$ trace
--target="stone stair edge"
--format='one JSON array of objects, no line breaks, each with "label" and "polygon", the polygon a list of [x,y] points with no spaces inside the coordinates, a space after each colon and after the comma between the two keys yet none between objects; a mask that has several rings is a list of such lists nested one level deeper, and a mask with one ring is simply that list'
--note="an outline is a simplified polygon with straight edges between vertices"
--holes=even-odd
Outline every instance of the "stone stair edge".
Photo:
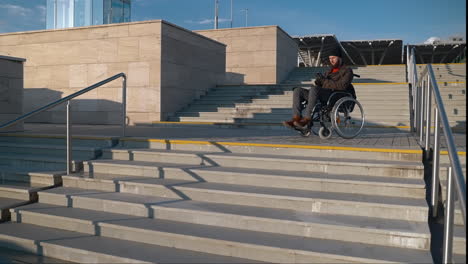
[{"label": "stone stair edge", "polygon": [[[137,149],[116,148],[112,149],[107,149],[103,151],[106,153],[112,152],[117,153],[129,153],[131,152],[135,153],[164,155],[183,156],[188,156],[197,157],[201,154],[207,157],[211,156],[223,158],[249,159],[264,160],[282,160],[299,161],[304,163],[311,162],[332,162],[351,165],[354,164],[363,164],[362,160],[357,158],[338,158],[334,159],[327,157],[326,158],[312,157],[307,158],[305,157],[293,155],[271,155],[250,153],[252,154],[244,153],[230,153],[208,152],[204,153],[199,151],[181,150],[144,149]],[[351,150],[358,151],[360,150],[365,151],[387,152],[398,153],[419,153],[420,150],[374,148],[370,148],[336,147],[330,146],[329,149]],[[412,167],[422,168],[422,163],[411,161],[407,162],[387,161],[369,161],[364,164],[375,166],[400,166],[403,164],[407,164]],[[99,161],[100,159],[89,161],[88,162]],[[238,144],[241,145],[249,145],[248,143],[246,144]],[[259,144],[251,144],[255,146]],[[275,145],[279,147],[280,145]]]},{"label": "stone stair edge", "polygon": [[[343,175],[347,178],[333,177],[337,175],[324,174],[317,172],[308,172],[301,176],[298,172],[284,171],[275,171],[276,175],[264,169],[250,169],[246,168],[245,171],[239,172],[233,171],[223,167],[214,167],[215,170],[209,170],[213,167],[196,167],[190,170],[193,172],[213,174],[226,174],[228,177],[234,175],[238,177],[257,177],[271,179],[278,179],[294,181],[326,182],[333,183],[346,183],[360,185],[369,185],[424,189],[424,183],[422,180],[409,178],[363,176],[351,174]],[[132,183],[138,185],[138,179],[162,179],[157,177],[145,176],[137,176],[117,174],[82,172],[69,175],[63,175],[62,178],[75,180],[78,179],[86,181],[99,181],[111,183],[126,182],[130,182],[135,179]],[[191,180],[180,180],[180,183],[195,183],[196,179]],[[177,167],[165,167],[164,171],[179,170]],[[107,163],[92,162],[93,165],[113,165],[115,164]],[[146,166],[143,164],[134,163],[131,165],[140,166]],[[140,183],[143,185],[152,183],[144,182]],[[130,163],[119,165],[123,166],[130,165]],[[330,176],[323,178],[319,176]],[[239,185],[243,185],[241,182]]]},{"label": "stone stair edge", "polygon": [[[343,219],[348,219],[352,220],[352,225],[342,227],[343,229],[354,228],[365,230],[378,233],[384,231],[391,231],[391,234],[401,234],[399,235],[411,234],[425,238],[429,237],[426,227],[413,228],[412,224],[421,224],[418,222],[408,224],[406,221],[396,220],[389,219],[390,226],[394,225],[392,228],[379,225],[381,219],[358,216],[348,217],[350,216],[302,212],[303,215],[318,215],[315,217],[308,217],[305,221],[293,220],[295,217],[284,217],[292,210],[282,209],[275,209],[235,205],[236,209],[245,210],[240,214],[236,214],[229,210],[225,210],[227,206],[220,208],[218,203],[214,205],[218,207],[216,210],[210,209],[212,203],[206,202],[183,201],[192,203],[194,205],[171,207],[171,204],[163,205],[152,205],[153,207],[165,209],[172,211],[178,211],[185,212],[190,211],[197,212],[201,214],[212,214],[226,217],[255,218],[265,219],[281,222],[288,222],[297,224],[306,223],[314,223],[319,225],[341,227],[339,221],[343,221]],[[60,210],[74,210],[79,212],[79,216],[85,221],[94,221],[92,215],[83,212],[93,212],[99,216],[107,213],[90,209],[76,208],[43,203],[36,203],[10,209],[12,213],[21,211],[34,212],[48,211],[54,214],[54,208],[60,208]],[[403,230],[403,228],[397,227],[400,224],[407,224],[406,228],[414,229],[412,230]],[[266,214],[258,213],[250,213],[249,211],[257,212],[263,210],[267,212]],[[336,218],[340,219],[336,223],[326,220]],[[124,216],[124,214],[114,213],[108,213],[119,217]],[[365,221],[368,226],[363,226],[358,223]],[[211,225],[209,224],[198,223],[201,225]],[[276,211],[279,215],[273,215]],[[323,216],[324,219],[317,219]],[[136,216],[133,218],[142,218]],[[173,220],[172,221],[180,222],[181,221]],[[370,225],[376,225],[372,228]],[[163,218],[161,220],[169,220]]]},{"label": "stone stair edge", "polygon": [[[30,224],[7,223],[9,224],[0,229],[8,228],[14,230],[23,228],[20,238],[13,236],[10,231],[6,234],[1,235],[2,239],[6,241],[11,241],[8,247],[17,250],[31,252],[37,254],[45,253],[49,257],[80,263],[96,262],[101,263],[154,263],[155,260],[159,260],[163,263],[170,261],[171,256],[176,262],[199,263],[242,263],[249,260],[238,258],[226,257],[218,255],[201,253],[169,247],[158,246],[140,242],[124,241],[114,238],[87,235],[82,233],[45,227],[40,227]],[[42,230],[49,234],[41,236],[36,234]],[[39,252],[39,248],[45,249]],[[168,255],[163,254],[168,251]]]},{"label": "stone stair edge", "polygon": [[[188,236],[190,240],[198,237],[204,239],[213,239],[222,241],[235,241],[249,244],[256,245],[255,241],[250,241],[254,236],[276,237],[275,241],[296,237],[296,235],[282,234],[275,234],[271,232],[267,232],[248,230],[222,226],[220,225],[206,225],[198,223],[186,222],[182,222],[174,220],[164,219],[144,218],[134,217],[137,219],[129,219],[130,225],[132,221],[136,223],[129,226],[127,222],[113,222],[86,220],[82,221],[83,224],[92,226],[97,225],[104,226],[108,225],[120,229],[129,231],[158,232],[169,234]],[[428,230],[413,231],[397,230],[391,230],[383,228],[379,230],[368,228],[360,228],[356,226],[352,227],[345,227],[334,225],[324,225],[311,223],[311,228],[335,228],[345,232],[361,230],[361,232],[380,234],[388,234],[398,236],[408,237],[420,239],[428,239]],[[79,212],[89,215],[93,214],[93,210],[79,209]],[[349,241],[341,241],[337,243],[349,244],[352,248],[355,242]],[[305,236],[304,240],[315,240],[324,238],[309,237]],[[338,241],[325,238],[324,242]],[[110,217],[122,217],[118,214],[115,214]],[[177,230],[170,226],[178,225]],[[387,248],[400,248],[392,245]],[[62,211],[71,210],[75,208],[67,208]],[[222,237],[215,233],[224,233]],[[377,247],[387,247],[383,245],[377,245]],[[169,228],[165,227],[164,224],[169,225]],[[137,222],[144,222],[142,225]],[[192,231],[189,229],[199,229]],[[268,244],[268,241],[262,242]],[[36,214],[40,214],[37,210]],[[239,237],[239,233],[243,234]],[[223,237],[227,234],[227,238]],[[417,245],[423,247],[423,245]]]},{"label": "stone stair edge", "polygon": [[[14,147],[29,148],[50,149],[54,149],[61,150],[66,149],[66,146],[62,145],[53,145],[35,144],[19,142],[15,142],[11,143],[3,142],[0,141],[0,147]],[[73,146],[73,150],[84,151],[96,151],[101,149],[101,148],[86,146]]]}]

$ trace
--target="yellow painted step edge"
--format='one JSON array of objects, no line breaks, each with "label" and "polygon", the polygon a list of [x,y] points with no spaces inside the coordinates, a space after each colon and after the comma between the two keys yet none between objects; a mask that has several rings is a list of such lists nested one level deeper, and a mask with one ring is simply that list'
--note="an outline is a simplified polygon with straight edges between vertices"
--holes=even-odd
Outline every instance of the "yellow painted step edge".
[{"label": "yellow painted step edge", "polygon": [[[130,138],[122,138],[121,141],[149,142],[157,143],[174,144],[183,144],[206,145],[218,145],[235,146],[260,147],[283,148],[310,149],[331,150],[361,151],[362,152],[375,152],[396,153],[419,154],[423,154],[422,150],[398,149],[372,148],[346,147],[330,146],[308,145],[297,145],[279,144],[257,143],[224,142],[218,141],[198,141],[182,140],[160,139],[152,139]],[[448,155],[448,151],[441,151],[441,155]],[[466,155],[466,152],[458,152],[459,155]]]}]

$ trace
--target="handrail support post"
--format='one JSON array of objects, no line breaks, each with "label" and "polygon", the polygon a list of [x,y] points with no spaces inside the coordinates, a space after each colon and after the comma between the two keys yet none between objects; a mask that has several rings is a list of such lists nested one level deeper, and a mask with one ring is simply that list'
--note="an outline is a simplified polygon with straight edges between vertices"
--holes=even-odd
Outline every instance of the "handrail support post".
[{"label": "handrail support post", "polygon": [[454,192],[453,183],[452,168],[448,166],[447,175],[447,193],[445,213],[444,226],[443,249],[443,258],[442,263],[452,263],[453,245],[453,236],[454,214]]},{"label": "handrail support post", "polygon": [[424,146],[425,146],[426,159],[430,159],[430,148],[431,128],[431,113],[432,113],[431,109],[432,105],[431,98],[432,93],[431,90],[431,84],[430,75],[427,76],[426,97],[426,108],[425,112],[426,116],[426,121],[425,134],[426,134],[425,138],[425,142]]},{"label": "handrail support post", "polygon": [[424,133],[424,125],[425,123],[424,112],[426,108],[426,97],[425,92],[427,91],[423,88],[425,88],[425,82],[423,79],[422,85],[423,86],[419,87],[421,95],[420,98],[421,102],[420,109],[420,118],[419,137],[419,142],[420,146],[422,146]]},{"label": "handrail support post", "polygon": [[434,140],[434,147],[432,167],[432,188],[431,193],[432,191],[431,199],[432,211],[432,215],[434,218],[437,217],[438,212],[439,192],[439,187],[440,189],[439,182],[440,184],[439,175],[440,153],[440,127],[439,112],[437,107],[435,107],[434,112],[435,121]]},{"label": "handrail support post", "polygon": [[125,137],[126,133],[126,98],[127,82],[127,78],[125,74],[121,77],[123,77],[122,84],[122,137]]},{"label": "handrail support post", "polygon": [[71,100],[68,100],[66,104],[66,132],[67,150],[66,148],[67,154],[67,175],[70,175],[72,172],[72,147],[71,128]]}]

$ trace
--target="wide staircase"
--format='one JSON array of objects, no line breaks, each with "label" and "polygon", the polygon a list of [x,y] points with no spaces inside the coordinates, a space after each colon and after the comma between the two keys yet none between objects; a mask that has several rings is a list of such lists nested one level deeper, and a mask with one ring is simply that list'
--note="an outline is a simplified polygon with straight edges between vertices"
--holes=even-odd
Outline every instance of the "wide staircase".
[{"label": "wide staircase", "polygon": [[[364,263],[399,262],[432,263],[430,251],[431,238],[428,226],[428,208],[420,153],[390,152],[371,152],[352,150],[336,150],[240,144],[182,142],[133,138],[121,139],[118,145],[110,147],[112,139],[102,138],[99,144],[102,157],[76,162],[79,173],[61,177],[63,186],[37,191],[38,202],[10,209],[11,221],[0,224],[0,247],[28,252],[73,262],[124,263],[136,262],[209,263],[252,263],[256,262],[309,263],[327,262]],[[465,259],[463,234],[457,233],[454,246],[457,260]],[[95,138],[82,138],[77,146],[82,147]],[[25,136],[17,145],[24,145],[29,139]],[[52,147],[55,139],[48,139]]]},{"label": "wide staircase", "polygon": [[[33,202],[37,202],[37,192],[43,190],[55,187],[61,184],[61,176],[66,168],[66,164],[64,157],[66,154],[65,139],[45,136],[37,137],[24,137],[13,134],[7,134],[3,133],[0,137],[0,199],[1,221],[8,221],[10,217],[9,209],[21,205]],[[104,142],[100,140],[85,140],[75,139],[81,146],[74,149],[73,155],[76,160],[73,164],[74,169],[80,170],[80,161],[85,160],[94,159],[100,155],[98,146]]]},{"label": "wide staircase", "polygon": [[[451,127],[458,132],[466,132],[466,63],[456,63],[452,64],[434,64],[433,67],[434,73],[440,89],[445,108]],[[422,72],[424,65],[418,65],[417,68],[418,72]]]},{"label": "wide staircase", "polygon": [[[41,262],[36,260],[24,261],[17,252],[53,258],[56,263],[67,261],[83,263],[321,263],[430,263],[434,261],[430,251],[435,239],[429,230],[427,195],[420,149],[365,149],[357,147],[265,144],[242,142],[185,141],[145,137],[75,136],[73,142],[73,174],[65,175],[65,136],[46,134],[0,134],[0,200],[3,221],[0,225],[0,262],[5,249],[11,255],[7,262],[32,263]],[[270,106],[276,96],[291,100],[289,90],[292,86],[306,85],[312,81],[309,77],[292,77],[303,68],[298,68],[290,77],[291,84],[237,87],[255,92],[256,101],[224,108],[233,110],[240,106],[255,113],[254,117],[245,117],[244,122],[275,108]],[[401,69],[400,65],[359,68],[354,69],[362,77],[355,80],[358,96],[367,111],[373,101],[365,99],[366,89],[398,89],[400,78],[390,83],[374,69]],[[454,263],[466,263],[466,236],[461,213],[458,209],[455,214]],[[235,88],[226,86],[217,88],[205,96],[219,91],[236,93]],[[405,103],[408,108],[408,87],[403,84],[406,95]],[[219,102],[215,102],[216,113],[223,109]],[[447,173],[442,165],[441,177]],[[446,164],[447,158],[443,157],[441,162]],[[265,105],[257,104],[265,99]],[[385,125],[383,121],[375,124]]]},{"label": "wide staircase", "polygon": [[[292,88],[299,86],[307,86],[313,83],[316,73],[327,70],[321,67],[304,67],[293,70],[284,83],[277,85],[251,85],[229,86],[218,86],[174,115],[169,117],[168,121],[179,122],[210,122],[224,124],[261,124],[281,128],[281,122],[290,119],[292,114]],[[354,72],[362,77],[353,80],[358,99],[364,107],[367,127],[396,126],[409,126],[409,91],[406,82],[406,72],[404,64],[384,66],[353,67]]]}]

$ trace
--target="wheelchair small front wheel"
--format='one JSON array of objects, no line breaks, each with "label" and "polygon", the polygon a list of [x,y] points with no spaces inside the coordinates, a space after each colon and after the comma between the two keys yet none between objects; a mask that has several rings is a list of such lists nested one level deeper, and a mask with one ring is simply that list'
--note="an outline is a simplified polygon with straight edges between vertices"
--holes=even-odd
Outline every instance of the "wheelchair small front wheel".
[{"label": "wheelchair small front wheel", "polygon": [[300,131],[301,136],[305,137],[309,137],[311,134],[311,130],[309,129],[307,130]]},{"label": "wheelchair small front wheel", "polygon": [[332,126],[339,136],[343,138],[350,139],[355,137],[362,131],[365,121],[364,111],[361,104],[355,99],[351,97],[343,97],[336,102],[332,110],[331,115]]},{"label": "wheelchair small front wheel", "polygon": [[329,139],[332,135],[332,129],[330,128],[324,127],[320,127],[319,131],[318,132],[319,137],[322,139]]}]

